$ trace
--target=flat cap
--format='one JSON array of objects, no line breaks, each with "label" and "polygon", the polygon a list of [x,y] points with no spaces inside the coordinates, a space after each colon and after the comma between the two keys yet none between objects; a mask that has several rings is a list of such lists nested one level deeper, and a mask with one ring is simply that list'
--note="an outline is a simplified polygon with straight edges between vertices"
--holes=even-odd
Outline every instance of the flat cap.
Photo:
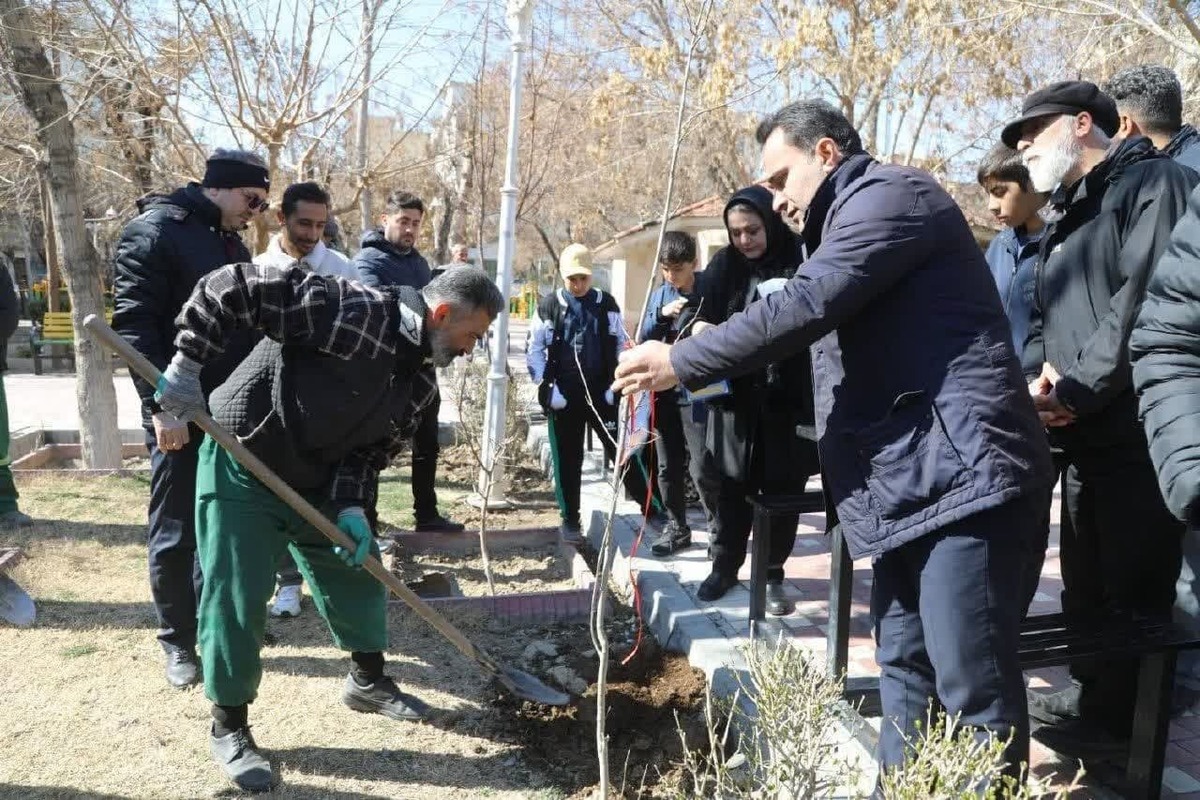
[{"label": "flat cap", "polygon": [[1085,112],[1090,114],[1094,123],[1110,137],[1116,133],[1119,127],[1119,116],[1115,102],[1094,84],[1086,81],[1065,81],[1055,83],[1031,93],[1025,99],[1020,117],[1007,124],[1001,134],[1001,139],[1005,145],[1015,149],[1020,139],[1021,126],[1028,120],[1050,115],[1074,114]]}]

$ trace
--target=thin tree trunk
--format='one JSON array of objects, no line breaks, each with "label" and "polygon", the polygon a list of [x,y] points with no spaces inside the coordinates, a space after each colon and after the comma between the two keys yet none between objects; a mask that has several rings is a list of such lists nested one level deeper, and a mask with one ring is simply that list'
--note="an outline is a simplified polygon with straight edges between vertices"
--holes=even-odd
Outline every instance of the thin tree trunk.
[{"label": "thin tree trunk", "polygon": [[48,311],[60,312],[59,285],[62,279],[59,267],[58,248],[55,237],[55,227],[52,209],[50,184],[45,163],[37,166],[38,173],[43,227],[43,245],[46,256],[47,278],[47,291]]},{"label": "thin tree trunk", "polygon": [[371,84],[371,75],[375,21],[378,4],[372,0],[363,0],[362,39],[367,52],[366,60],[363,71],[363,87],[359,103],[356,134],[356,164],[358,176],[362,189],[359,199],[360,209],[360,234],[370,230],[374,225],[372,206],[371,188],[367,182],[369,116],[369,88]]},{"label": "thin tree trunk", "polygon": [[14,83],[19,87],[24,108],[36,121],[38,141],[46,153],[45,171],[52,214],[47,223],[53,222],[58,250],[61,254],[72,306],[77,372],[76,391],[81,427],[82,456],[86,468],[118,468],[122,463],[111,355],[89,337],[82,323],[87,314],[104,314],[103,299],[100,289],[100,261],[86,234],[79,182],[74,128],[62,88],[55,78],[45,51],[35,33],[36,25],[29,7],[21,0],[0,0],[0,40]]}]

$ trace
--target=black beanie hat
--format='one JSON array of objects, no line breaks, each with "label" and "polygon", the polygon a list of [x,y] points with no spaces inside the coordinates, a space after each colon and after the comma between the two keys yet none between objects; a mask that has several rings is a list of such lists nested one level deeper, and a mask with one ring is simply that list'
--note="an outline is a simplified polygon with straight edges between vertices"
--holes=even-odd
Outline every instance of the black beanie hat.
[{"label": "black beanie hat", "polygon": [[229,157],[220,151],[206,160],[206,171],[201,185],[208,188],[261,188],[269,192],[270,187],[269,174],[264,166]]}]

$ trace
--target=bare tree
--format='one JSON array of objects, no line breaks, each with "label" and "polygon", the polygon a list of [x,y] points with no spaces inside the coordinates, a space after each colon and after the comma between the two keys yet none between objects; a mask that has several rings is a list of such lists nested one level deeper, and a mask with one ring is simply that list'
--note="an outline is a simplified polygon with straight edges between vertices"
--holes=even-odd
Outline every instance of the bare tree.
[{"label": "bare tree", "polygon": [[77,371],[76,391],[80,417],[83,461],[88,468],[119,468],[121,453],[111,355],[88,337],[82,323],[88,314],[103,314],[100,262],[86,234],[80,188],[74,125],[67,101],[38,35],[36,21],[29,7],[20,0],[0,0],[0,48],[4,67],[36,126],[35,136],[42,150],[39,166],[49,190],[49,203],[58,249],[62,256],[68,291],[71,296]]}]

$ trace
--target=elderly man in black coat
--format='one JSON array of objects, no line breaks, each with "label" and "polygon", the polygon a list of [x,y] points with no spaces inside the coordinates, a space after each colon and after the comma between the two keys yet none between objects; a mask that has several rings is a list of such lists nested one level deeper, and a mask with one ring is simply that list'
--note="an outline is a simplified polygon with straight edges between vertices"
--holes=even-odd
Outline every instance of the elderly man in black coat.
[{"label": "elderly man in black coat", "polygon": [[883,769],[898,767],[932,702],[979,730],[1012,737],[1005,754],[1014,777],[1028,758],[1028,728],[1017,642],[1028,586],[1040,570],[1042,554],[1036,547],[1038,517],[1051,480],[1050,454],[1019,368],[995,284],[960,209],[929,174],[907,167],[880,164],[862,150],[858,134],[840,112],[822,101],[803,101],[782,108],[760,125],[758,139],[775,209],[802,232],[809,257],[785,286],[722,324],[672,346],[649,342],[625,355],[614,387],[661,389],[680,383],[692,388],[755,370],[810,347],[814,369],[816,419],[825,490],[835,505],[852,556],[873,558],[873,608],[884,717],[878,753]]}]

